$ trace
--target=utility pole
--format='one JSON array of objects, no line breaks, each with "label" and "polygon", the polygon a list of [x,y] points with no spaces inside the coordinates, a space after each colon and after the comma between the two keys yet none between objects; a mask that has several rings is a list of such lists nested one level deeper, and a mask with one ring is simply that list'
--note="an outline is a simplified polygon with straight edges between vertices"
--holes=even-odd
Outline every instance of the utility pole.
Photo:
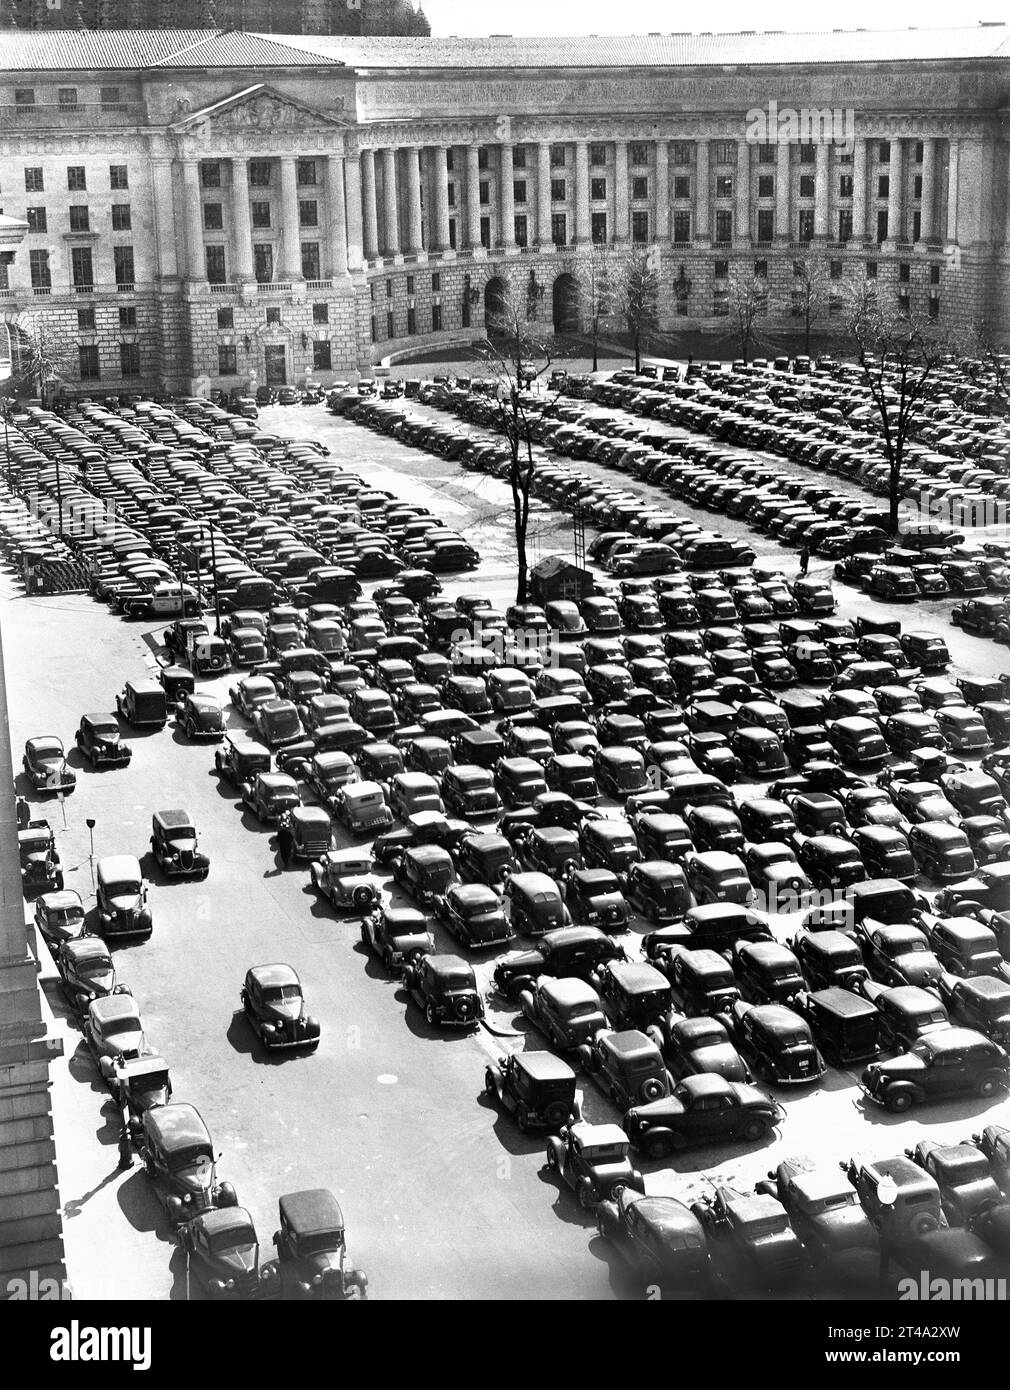
[{"label": "utility pole", "polygon": [[215,618],[215,634],[220,638],[220,610],[218,580],[216,569],[216,549],[214,527],[213,522],[207,523],[210,535],[211,551],[211,560],[213,580],[213,587]]}]

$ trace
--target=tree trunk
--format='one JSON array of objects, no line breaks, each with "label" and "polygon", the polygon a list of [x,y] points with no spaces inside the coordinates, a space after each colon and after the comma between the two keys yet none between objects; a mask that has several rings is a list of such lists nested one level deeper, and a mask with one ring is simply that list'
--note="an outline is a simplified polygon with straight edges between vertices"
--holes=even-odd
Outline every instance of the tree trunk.
[{"label": "tree trunk", "polygon": [[517,553],[517,570],[516,603],[520,605],[527,603],[528,593],[528,568],[524,543],[520,542]]},{"label": "tree trunk", "polygon": [[892,535],[897,536],[899,528],[899,513],[901,470],[900,458],[895,450],[890,461],[889,482],[889,530]]},{"label": "tree trunk", "polygon": [[635,362],[635,368],[636,374],[640,373],[641,366],[640,353],[640,338],[638,333],[636,332],[634,336]]}]

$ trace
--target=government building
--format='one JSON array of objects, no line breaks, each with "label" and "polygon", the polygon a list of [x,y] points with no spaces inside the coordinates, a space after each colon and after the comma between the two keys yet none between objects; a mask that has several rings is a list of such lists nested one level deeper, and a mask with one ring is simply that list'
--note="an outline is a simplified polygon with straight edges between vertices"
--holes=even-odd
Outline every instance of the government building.
[{"label": "government building", "polygon": [[8,31],[0,33],[0,206],[29,229],[11,264],[0,268],[0,309],[7,320],[59,343],[61,387],[70,393],[179,392],[354,378],[384,359],[481,338],[507,292],[538,335],[575,335],[586,327],[586,266],[646,248],[659,278],[659,326],[673,344],[679,331],[726,332],[730,278],[740,273],[767,286],[768,313],[795,327],[796,283],[815,261],[825,281],[824,320],[842,312],[846,283],[871,279],[898,304],[949,327],[984,320],[993,335],[1010,332],[1010,27],[984,24],[936,31],[706,34],[521,39],[357,38],[197,29]]}]

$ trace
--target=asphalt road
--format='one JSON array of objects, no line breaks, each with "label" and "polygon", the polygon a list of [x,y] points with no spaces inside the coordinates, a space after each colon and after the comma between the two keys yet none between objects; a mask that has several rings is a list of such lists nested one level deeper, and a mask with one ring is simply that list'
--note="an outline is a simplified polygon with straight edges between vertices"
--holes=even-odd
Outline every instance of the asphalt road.
[{"label": "asphalt road", "polygon": [[[510,1008],[489,1011],[489,1028],[469,1035],[435,1032],[358,944],[356,923],[338,919],[307,890],[307,870],[281,870],[268,832],[240,813],[231,792],[213,776],[213,747],[188,745],[169,728],[158,734],[128,737],[135,750],[130,768],[97,773],[78,767],[78,790],[63,805],[48,805],[71,886],[93,904],[86,817],[95,817],[95,854],[146,851],[152,811],[181,805],[194,816],[213,864],[206,883],[169,885],[150,867],[155,931],[148,943],[116,951],[121,971],[141,1005],[149,1041],[171,1064],[176,1097],[199,1107],[221,1152],[220,1173],[234,1183],[268,1249],[282,1192],[328,1185],[344,1204],[350,1255],[368,1274],[373,1298],[604,1298],[634,1295],[619,1270],[611,1271],[588,1218],[542,1169],[543,1141],[522,1135],[481,1098],[484,1064],[503,1045],[541,1047],[539,1036],[525,1037]],[[154,1299],[186,1297],[185,1271],[139,1165],[123,1175],[117,1171],[116,1123],[89,1055],[66,1012],[45,952],[42,984],[66,1053],[54,1067],[54,1098],[69,1274],[78,1297]],[[8,587],[3,622],[15,762],[29,735],[55,732],[70,745],[81,712],[111,708],[125,678],[155,666],[151,625],[125,623],[85,596],[25,599]],[[741,1145],[689,1151],[662,1165],[644,1164],[649,1189],[686,1195],[718,1177],[750,1185],[785,1153],[805,1153],[822,1160],[897,1152],[921,1136],[958,1139],[989,1120],[1010,1123],[1010,1102],[931,1106],[901,1118],[859,1106],[854,1074],[832,1072],[809,1092],[778,1091],[788,1113],[779,1137],[757,1148]],[[376,485],[428,506],[473,540],[485,558],[479,573],[445,585],[450,594],[475,589],[507,601],[512,586],[509,501],[506,487],[315,409],[275,409],[260,414],[264,429],[319,439]],[[235,1010],[247,966],[284,959],[297,968],[324,1035],[315,1056],[266,1060]],[[887,610],[839,585],[841,612],[900,612],[909,626],[940,624],[959,672],[998,673],[1006,657],[1000,647],[959,633],[943,620],[950,602]],[[571,547],[566,520],[538,506],[535,524],[540,554]],[[795,567],[795,558],[758,537],[759,564]],[[612,1109],[586,1080],[589,1118],[614,1118]],[[752,535],[744,525],[720,517],[713,523],[728,534]],[[225,695],[229,679],[206,687]]]}]

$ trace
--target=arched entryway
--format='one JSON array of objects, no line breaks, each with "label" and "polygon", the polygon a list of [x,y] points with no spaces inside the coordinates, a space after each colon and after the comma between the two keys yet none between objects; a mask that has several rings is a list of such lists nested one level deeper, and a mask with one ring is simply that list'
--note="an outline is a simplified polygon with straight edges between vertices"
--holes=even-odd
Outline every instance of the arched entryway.
[{"label": "arched entryway", "polygon": [[578,282],[571,274],[563,273],[556,278],[553,285],[553,317],[554,331],[556,335],[577,334],[581,329]]},{"label": "arched entryway", "polygon": [[504,335],[506,331],[507,286],[501,278],[496,276],[487,281],[484,291],[484,305],[485,327],[489,337],[499,337]]}]

